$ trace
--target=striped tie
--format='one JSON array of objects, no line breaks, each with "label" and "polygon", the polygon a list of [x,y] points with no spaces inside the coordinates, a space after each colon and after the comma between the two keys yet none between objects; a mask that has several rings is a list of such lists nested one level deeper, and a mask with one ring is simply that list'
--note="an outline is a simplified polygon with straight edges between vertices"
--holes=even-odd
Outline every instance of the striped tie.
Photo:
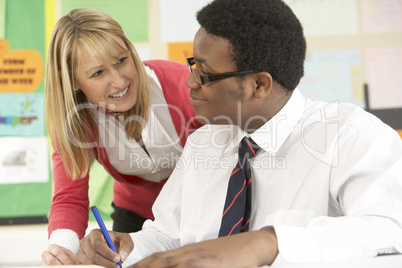
[{"label": "striped tie", "polygon": [[239,148],[239,160],[232,172],[229,182],[228,187],[226,200],[222,217],[222,221],[219,233],[219,237],[223,236],[227,236],[238,233],[248,231],[251,211],[251,183],[252,181],[250,168],[248,160],[256,155],[259,149],[258,145],[250,138],[244,137],[240,143]]}]

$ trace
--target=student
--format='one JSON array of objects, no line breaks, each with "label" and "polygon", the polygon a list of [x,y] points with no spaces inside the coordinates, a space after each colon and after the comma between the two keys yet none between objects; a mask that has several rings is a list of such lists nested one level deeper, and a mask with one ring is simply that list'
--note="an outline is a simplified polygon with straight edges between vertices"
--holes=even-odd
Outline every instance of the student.
[{"label": "student", "polygon": [[[319,102],[305,99],[296,88],[303,74],[306,45],[301,25],[289,7],[280,0],[214,0],[197,13],[197,19],[201,26],[193,40],[194,59],[188,59],[192,74],[187,78],[187,86],[191,88],[190,101],[199,119],[206,125],[194,132],[188,139],[180,159],[153,206],[155,220],[146,221],[141,231],[129,234],[111,232],[112,239],[118,248],[119,256],[107,247],[99,230],[94,230],[82,240],[78,256],[79,263],[115,267],[120,257],[125,267],[137,262],[136,267],[255,267],[263,265],[277,265],[282,262],[301,263],[346,260],[402,251],[402,141],[395,131],[372,115],[352,104]],[[249,151],[249,162],[240,156],[244,150]],[[232,192],[232,183],[239,183],[238,191]],[[242,165],[240,169],[236,164],[239,159]],[[243,171],[245,176],[238,181]]]},{"label": "student", "polygon": [[127,38],[117,22],[102,12],[89,9],[75,9],[58,21],[52,33],[47,64],[45,93],[47,127],[52,139],[54,151],[52,156],[54,193],[49,216],[49,247],[42,255],[42,264],[75,264],[79,241],[84,236],[87,225],[89,209],[88,190],[89,168],[94,158],[114,177],[113,200],[113,229],[122,232],[132,232],[140,230],[145,219],[153,219],[151,207],[157,195],[172,171],[181,153],[187,136],[198,124],[194,119],[194,110],[188,102],[190,90],[184,85],[189,73],[186,65],[168,61],[154,60],[142,62],[132,44]]}]

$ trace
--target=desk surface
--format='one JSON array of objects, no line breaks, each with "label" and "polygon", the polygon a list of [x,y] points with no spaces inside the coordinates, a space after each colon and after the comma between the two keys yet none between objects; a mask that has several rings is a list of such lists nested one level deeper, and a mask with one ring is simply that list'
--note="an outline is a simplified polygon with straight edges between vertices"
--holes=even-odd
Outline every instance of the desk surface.
[{"label": "desk surface", "polygon": [[[52,265],[51,268],[104,268],[103,266],[91,265]],[[0,268],[36,268],[44,268],[47,266],[4,266],[0,265]]]},{"label": "desk surface", "polygon": [[[0,268],[13,268],[17,267],[32,268],[44,268],[40,264],[42,251],[47,248],[47,224],[38,224],[35,225],[0,226]],[[345,262],[296,264],[279,264],[274,266],[281,268],[402,268],[402,254],[386,255],[373,258],[354,260]],[[96,221],[90,221],[88,226],[87,233],[94,228],[98,228]],[[105,221],[107,228],[111,229],[112,221]],[[80,266],[87,268],[92,268],[89,266]],[[75,268],[81,268],[78,266],[71,266]],[[60,267],[66,268],[65,265]],[[98,266],[92,266],[93,267],[100,267]]]},{"label": "desk surface", "polygon": [[[402,254],[393,254],[391,255],[384,255],[372,258],[359,259],[347,261],[326,263],[317,263],[295,264],[279,264],[271,267],[286,268],[402,268]],[[263,266],[264,268],[268,268],[270,266]]]},{"label": "desk surface", "polygon": [[[402,268],[402,254],[398,254],[394,255],[381,256],[373,258],[362,259],[344,262],[324,263],[317,263],[313,264],[309,263],[305,264],[280,265],[274,267],[283,268]],[[75,268],[98,268],[102,266],[90,265],[76,265],[74,266],[52,266],[52,268],[64,268],[68,267]],[[4,266],[0,265],[0,268],[14,268],[18,267],[29,268],[43,268],[43,266]],[[262,268],[269,268],[269,266],[263,266]]]},{"label": "desk surface", "polygon": [[[41,261],[41,254],[47,247],[48,240],[47,239],[47,224],[33,224],[31,225],[4,225],[0,226],[0,268],[7,267],[27,267],[40,265]],[[88,223],[87,233],[95,228],[99,228],[95,220]],[[105,221],[105,224],[108,229],[112,229],[112,221]],[[75,265],[74,268],[78,268]]]}]

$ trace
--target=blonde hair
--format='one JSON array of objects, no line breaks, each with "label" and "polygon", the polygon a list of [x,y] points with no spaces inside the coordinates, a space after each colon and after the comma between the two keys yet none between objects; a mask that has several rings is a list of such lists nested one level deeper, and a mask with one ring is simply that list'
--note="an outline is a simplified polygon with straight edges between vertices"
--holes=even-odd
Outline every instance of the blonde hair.
[{"label": "blonde hair", "polygon": [[[132,44],[125,35],[120,25],[109,16],[99,11],[90,9],[74,9],[56,23],[52,33],[49,45],[46,70],[45,91],[45,112],[46,128],[50,133],[53,145],[60,155],[66,170],[73,179],[81,178],[87,175],[94,153],[100,158],[100,151],[99,134],[97,130],[98,125],[92,109],[85,109],[90,103],[82,91],[74,89],[76,72],[78,64],[78,58],[82,49],[86,49],[95,55],[108,60],[113,59],[105,43],[121,51],[128,51],[117,42],[116,37],[123,40],[134,62],[140,82],[136,104],[129,110],[124,113],[125,119],[134,116],[147,120],[149,112],[149,81],[144,66]],[[140,138],[143,124],[137,120],[127,120],[128,122],[125,126],[126,134],[129,139]],[[71,136],[82,145],[71,142]]]}]

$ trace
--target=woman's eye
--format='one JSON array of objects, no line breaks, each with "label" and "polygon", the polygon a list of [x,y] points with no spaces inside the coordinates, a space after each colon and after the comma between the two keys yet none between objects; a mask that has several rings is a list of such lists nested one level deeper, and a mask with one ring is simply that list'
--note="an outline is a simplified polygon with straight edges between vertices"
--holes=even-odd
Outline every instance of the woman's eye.
[{"label": "woman's eye", "polygon": [[124,57],[120,59],[117,61],[117,65],[118,64],[124,63],[127,59],[129,57]]},{"label": "woman's eye", "polygon": [[104,72],[100,70],[96,72],[91,76],[91,78],[94,77],[99,77],[97,76],[101,75],[102,72]]}]

